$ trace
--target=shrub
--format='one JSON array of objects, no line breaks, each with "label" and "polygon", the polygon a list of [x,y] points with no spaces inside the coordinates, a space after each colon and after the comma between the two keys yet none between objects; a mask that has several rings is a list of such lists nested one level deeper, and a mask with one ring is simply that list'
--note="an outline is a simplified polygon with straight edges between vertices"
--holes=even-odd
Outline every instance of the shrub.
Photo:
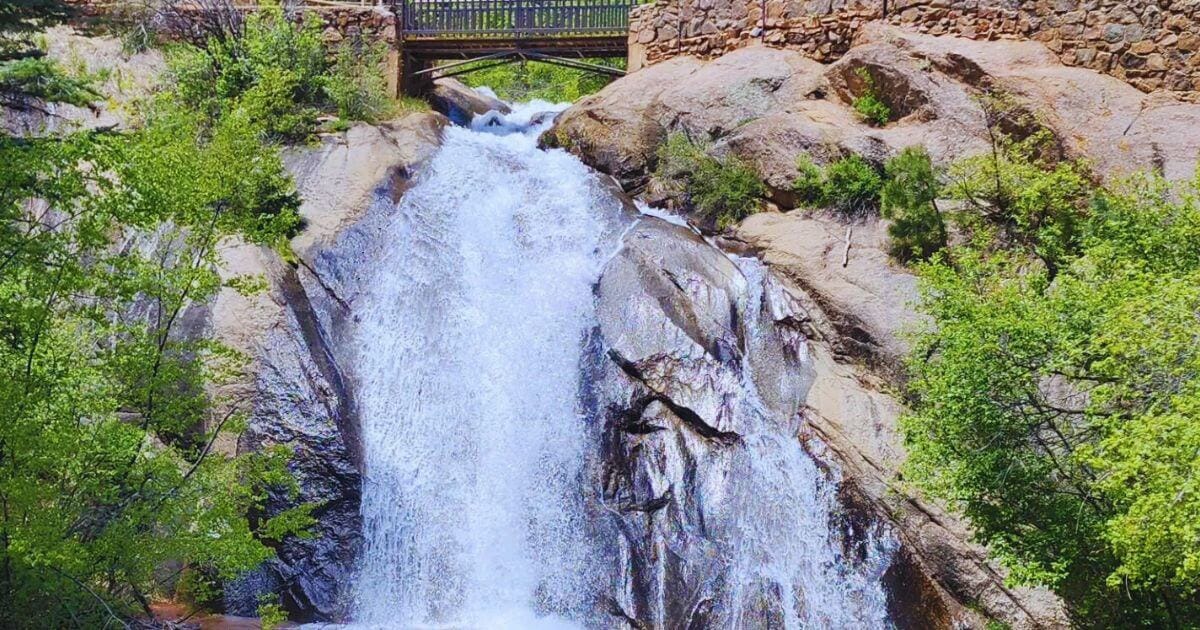
[{"label": "shrub", "polygon": [[812,205],[830,207],[845,215],[856,216],[869,213],[878,209],[880,192],[884,181],[876,168],[857,155],[841,158],[823,169],[813,163],[808,155],[798,158],[797,164],[800,174],[793,182],[792,188],[802,202]]},{"label": "shrub", "polygon": [[275,7],[247,17],[241,35],[211,39],[204,48],[181,46],[176,48],[169,59],[179,101],[211,122],[237,109],[245,112],[270,141],[300,141],[315,131],[318,117],[322,111],[335,110],[342,119],[373,122],[397,112],[397,103],[387,96],[385,75],[380,71],[386,51],[381,45],[372,46],[356,41],[344,43],[329,62],[330,52],[322,41],[319,21],[310,19],[298,24],[288,21],[280,8]]},{"label": "shrub", "polygon": [[814,163],[808,154],[801,154],[797,159],[798,176],[793,182],[792,187],[793,191],[802,202],[814,205],[820,205],[824,203],[825,195],[825,178],[824,171]]},{"label": "shrub", "polygon": [[890,107],[883,101],[878,91],[873,78],[869,71],[864,67],[855,68],[855,74],[863,81],[865,88],[864,93],[855,98],[852,105],[856,112],[869,124],[876,126],[884,126],[891,120],[892,114]]},{"label": "shrub", "polygon": [[290,141],[301,140],[309,135],[315,127],[318,109],[302,105],[294,99],[298,86],[299,78],[294,74],[278,68],[265,68],[252,87],[245,91],[237,102],[237,108],[245,112],[249,120],[258,122],[268,137],[272,139]]},{"label": "shrub", "polygon": [[701,216],[711,220],[720,230],[729,227],[755,211],[766,189],[754,168],[742,160],[732,156],[718,159],[708,154],[706,150],[681,133],[674,133],[659,149],[656,175],[662,180],[678,184]]},{"label": "shrub", "polygon": [[388,97],[386,81],[382,72],[386,50],[381,43],[374,45],[358,41],[347,41],[339,47],[325,86],[325,91],[341,118],[374,122],[385,118],[397,111],[396,103]]},{"label": "shrub", "polygon": [[888,229],[891,240],[891,253],[895,258],[904,261],[929,259],[932,255],[946,246],[947,236],[945,223],[936,201],[939,190],[938,178],[929,155],[923,148],[909,147],[885,164],[885,180],[880,195],[881,214],[892,222]]},{"label": "shrub", "polygon": [[847,214],[863,214],[878,209],[879,197],[883,182],[881,175],[876,168],[857,155],[852,155],[833,162],[826,170],[826,196],[830,205]]}]

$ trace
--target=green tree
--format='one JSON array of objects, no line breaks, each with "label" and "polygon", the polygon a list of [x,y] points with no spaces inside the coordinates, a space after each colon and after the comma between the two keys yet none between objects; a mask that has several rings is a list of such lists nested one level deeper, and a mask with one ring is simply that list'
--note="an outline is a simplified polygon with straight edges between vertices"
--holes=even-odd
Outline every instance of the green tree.
[{"label": "green tree", "polygon": [[[188,308],[211,297],[223,285],[215,269],[218,242],[233,235],[268,244],[280,238],[295,225],[297,199],[277,157],[265,150],[244,117],[225,118],[203,142],[198,125],[183,115],[160,116],[144,131],[128,134],[86,132],[65,137],[0,140],[0,404],[6,419],[0,426],[0,625],[7,627],[91,627],[144,610],[150,597],[168,591],[170,580],[160,572],[170,562],[203,568],[226,578],[256,565],[271,554],[260,538],[281,533],[265,524],[252,528],[246,512],[261,506],[268,488],[294,488],[283,450],[232,457],[214,452],[216,441],[242,424],[246,401],[212,399],[204,386],[239,376],[244,360],[229,348],[179,328]],[[293,513],[284,520],[304,525]]]},{"label": "green tree", "polygon": [[1060,158],[1055,137],[1033,117],[1022,110],[1003,94],[983,96],[979,101],[984,111],[987,135],[992,146],[987,152],[958,161],[949,168],[947,195],[964,203],[966,211],[959,214],[959,224],[966,231],[990,234],[996,246],[1021,248],[1038,258],[1053,278],[1064,263],[1077,253],[1081,235],[1080,226],[1086,217],[1094,186],[1085,164]]},{"label": "green tree", "polygon": [[[1064,597],[1079,625],[1091,627],[1195,627],[1200,616],[1197,527],[1200,505],[1194,491],[1200,459],[1200,349],[1200,253],[1194,245],[1200,235],[1200,176],[1183,190],[1174,190],[1156,178],[1139,178],[1111,190],[1095,190],[1095,201],[1079,211],[1075,195],[1043,190],[1047,180],[1075,184],[1075,176],[1048,164],[1011,163],[974,161],[976,173],[961,165],[960,176],[999,179],[1013,199],[1064,200],[1067,210],[1047,212],[1039,225],[1017,221],[1020,239],[989,228],[971,232],[967,242],[920,266],[923,306],[933,325],[916,335],[908,392],[911,410],[901,421],[910,454],[907,472],[914,481],[965,513],[978,536],[1011,571],[1015,582],[1050,585]],[[1046,208],[1041,200],[1025,208]]]},{"label": "green tree", "polygon": [[[146,613],[150,598],[170,594],[176,584],[218,584],[270,557],[269,542],[302,531],[311,520],[307,504],[265,520],[246,516],[262,509],[268,490],[295,492],[295,481],[286,470],[287,450],[277,449],[235,456],[217,451],[217,442],[236,433],[244,422],[247,401],[212,397],[212,386],[243,376],[245,357],[184,327],[189,312],[225,286],[249,292],[257,281],[235,277],[224,284],[216,271],[218,243],[234,237],[272,246],[296,230],[298,199],[276,151],[262,141],[270,131],[265,112],[241,103],[215,102],[210,115],[197,115],[169,90],[142,109],[141,129],[131,132],[93,131],[35,138],[0,137],[0,405],[6,420],[0,424],[0,628],[100,627]],[[12,86],[40,85],[42,92],[21,92],[19,99],[70,100],[68,94],[53,92],[58,68],[34,53],[0,66],[0,86],[9,72],[24,73]]]},{"label": "green tree", "polygon": [[930,157],[924,149],[909,147],[885,164],[885,180],[880,193],[880,204],[883,217],[891,221],[888,230],[892,255],[901,261],[926,260],[947,245],[947,231],[945,221],[937,202],[940,189],[938,178]]}]

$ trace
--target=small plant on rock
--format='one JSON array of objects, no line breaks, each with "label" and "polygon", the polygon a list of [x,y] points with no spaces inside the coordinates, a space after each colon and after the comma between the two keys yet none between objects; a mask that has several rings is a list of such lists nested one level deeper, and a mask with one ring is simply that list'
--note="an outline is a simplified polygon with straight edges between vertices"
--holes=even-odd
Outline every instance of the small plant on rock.
[{"label": "small plant on rock", "polygon": [[712,221],[720,229],[728,228],[758,209],[766,189],[755,169],[743,160],[732,156],[717,158],[710,155],[703,146],[694,142],[683,133],[674,133],[659,149],[656,175],[663,181],[678,184],[701,216]]},{"label": "small plant on rock", "polygon": [[797,160],[799,175],[794,181],[792,187],[801,202],[815,206],[829,207],[846,216],[861,216],[878,210],[880,194],[883,184],[883,179],[878,169],[857,155],[840,158],[823,169],[814,163],[806,154]]},{"label": "small plant on rock", "polygon": [[890,122],[892,115],[891,109],[881,97],[876,86],[874,79],[868,70],[864,67],[858,67],[854,72],[862,81],[865,87],[864,93],[853,100],[852,106],[859,115],[869,124],[873,126],[883,126]]}]

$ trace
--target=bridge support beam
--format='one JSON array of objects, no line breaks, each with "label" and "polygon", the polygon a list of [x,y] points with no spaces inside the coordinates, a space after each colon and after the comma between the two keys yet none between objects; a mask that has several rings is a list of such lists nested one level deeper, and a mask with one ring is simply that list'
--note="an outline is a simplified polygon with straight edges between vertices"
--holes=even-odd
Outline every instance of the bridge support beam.
[{"label": "bridge support beam", "polygon": [[393,98],[398,98],[402,96],[420,96],[432,89],[432,78],[430,74],[423,71],[432,67],[433,61],[429,59],[420,57],[409,52],[402,46],[389,51],[387,67],[388,77],[388,91]]}]

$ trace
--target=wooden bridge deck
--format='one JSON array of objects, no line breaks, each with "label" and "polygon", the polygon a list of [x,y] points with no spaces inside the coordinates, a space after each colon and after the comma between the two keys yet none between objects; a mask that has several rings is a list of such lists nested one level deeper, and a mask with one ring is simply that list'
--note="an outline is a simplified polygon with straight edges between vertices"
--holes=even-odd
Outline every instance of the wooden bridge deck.
[{"label": "wooden bridge deck", "polygon": [[395,7],[398,17],[398,36],[400,53],[399,86],[407,93],[417,93],[427,86],[436,61],[455,59],[465,60],[486,58],[501,63],[519,59],[535,59],[577,67],[605,70],[569,59],[626,57],[629,13],[638,0],[397,0]]}]

